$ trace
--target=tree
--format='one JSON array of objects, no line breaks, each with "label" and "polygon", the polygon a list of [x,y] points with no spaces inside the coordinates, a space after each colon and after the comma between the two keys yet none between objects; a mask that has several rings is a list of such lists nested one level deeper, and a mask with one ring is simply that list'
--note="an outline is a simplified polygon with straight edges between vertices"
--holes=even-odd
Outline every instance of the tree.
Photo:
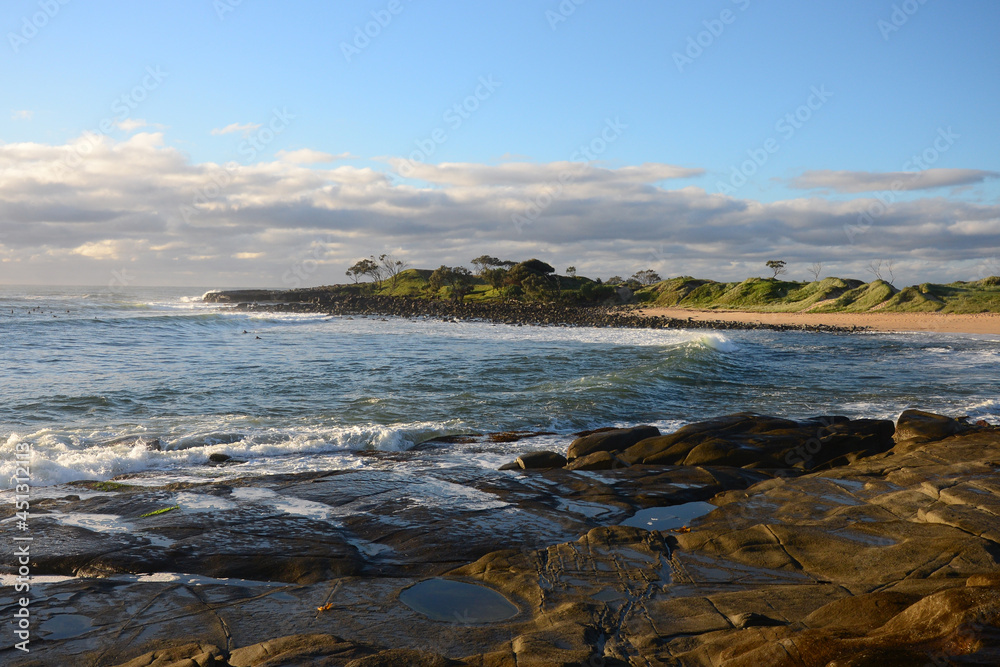
[{"label": "tree", "polygon": [[571,277],[575,277],[577,271],[575,266],[571,266],[567,267],[566,272],[567,276]]},{"label": "tree", "polygon": [[611,285],[616,285],[620,284],[624,282],[624,279],[620,276],[616,275],[611,277],[607,280],[606,284]]},{"label": "tree", "polygon": [[552,291],[550,282],[544,275],[533,274],[524,279],[521,285],[526,295],[536,300],[544,300],[551,296]]},{"label": "tree", "polygon": [[766,266],[773,271],[772,279],[776,279],[778,275],[787,273],[786,267],[786,262],[782,260],[770,260],[766,262]]},{"label": "tree", "polygon": [[356,285],[362,277],[366,275],[371,276],[374,282],[381,286],[381,277],[382,267],[376,263],[373,256],[369,259],[364,259],[360,260],[353,265],[346,271],[346,275],[350,276]]},{"label": "tree", "polygon": [[811,265],[808,270],[812,275],[814,281],[819,281],[819,276],[822,271],[822,263],[816,262]]},{"label": "tree", "polygon": [[556,269],[554,267],[540,260],[534,258],[520,263],[514,266],[522,266],[531,272],[545,275],[553,273]]},{"label": "tree", "polygon": [[494,290],[499,290],[504,285],[508,273],[507,269],[500,267],[493,268],[487,268],[479,275],[488,282]]},{"label": "tree", "polygon": [[383,274],[390,282],[391,287],[395,287],[400,273],[406,269],[407,265],[406,261],[398,260],[390,254],[381,254],[378,259]]},{"label": "tree", "polygon": [[472,273],[466,267],[450,267],[442,265],[433,272],[428,279],[429,288],[435,293],[439,292],[442,287],[446,286],[450,287],[450,295],[453,300],[462,301],[466,295],[472,291]]},{"label": "tree", "polygon": [[653,269],[647,269],[635,273],[630,279],[636,281],[639,285],[646,286],[652,285],[661,281],[663,279]]},{"label": "tree", "polygon": [[875,276],[877,280],[883,280],[882,270],[885,270],[889,275],[889,284],[894,283],[893,260],[872,260],[869,264],[869,269]]},{"label": "tree", "polygon": [[485,271],[491,268],[503,266],[506,262],[495,257],[487,255],[483,255],[471,260],[471,264],[475,267],[475,273],[480,276],[483,276]]}]

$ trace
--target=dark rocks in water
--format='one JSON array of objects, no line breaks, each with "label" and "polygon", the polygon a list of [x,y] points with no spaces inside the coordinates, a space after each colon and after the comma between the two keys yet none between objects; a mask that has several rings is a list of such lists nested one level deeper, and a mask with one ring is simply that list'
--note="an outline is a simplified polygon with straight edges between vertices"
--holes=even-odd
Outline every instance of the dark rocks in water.
[{"label": "dark rocks in water", "polygon": [[566,458],[571,461],[577,458],[601,451],[619,451],[624,450],[644,439],[660,436],[660,432],[656,427],[646,425],[627,428],[623,428],[597,432],[578,438],[570,444]]},{"label": "dark rocks in water", "polygon": [[630,464],[681,465],[705,465],[813,470],[825,466],[848,463],[856,458],[882,453],[893,447],[894,424],[887,420],[821,418],[801,422],[749,413],[738,413],[684,426],[672,434],[644,439],[625,450],[621,458]]},{"label": "dark rocks in water", "polygon": [[521,468],[526,470],[530,469],[561,468],[566,465],[567,459],[560,454],[550,451],[533,451],[521,455],[517,457],[516,462]]},{"label": "dark rocks in water", "polygon": [[523,469],[518,461],[515,461],[504,464],[499,467],[498,470],[503,471],[521,470]]},{"label": "dark rocks in water", "polygon": [[320,313],[332,316],[391,316],[405,318],[430,317],[447,321],[478,321],[512,325],[571,326],[663,329],[674,328],[717,329],[721,330],[754,329],[847,333],[862,329],[819,325],[784,325],[755,322],[697,321],[639,314],[637,306],[590,306],[512,301],[459,302],[360,294],[352,288],[332,286],[282,291],[254,290],[216,292],[204,295],[205,302],[233,304],[234,309],[247,311]]},{"label": "dark rocks in water", "polygon": [[228,455],[219,453],[214,453],[209,456],[209,462],[214,463],[223,463],[227,462],[232,461],[232,457]]},{"label": "dark rocks in water", "polygon": [[969,430],[972,426],[956,419],[937,414],[914,409],[908,409],[901,414],[897,421],[894,438],[897,443],[907,440],[914,444],[938,440]]},{"label": "dark rocks in water", "polygon": [[623,467],[627,465],[614,455],[607,451],[598,451],[575,459],[565,467],[569,470],[610,470],[615,467]]}]

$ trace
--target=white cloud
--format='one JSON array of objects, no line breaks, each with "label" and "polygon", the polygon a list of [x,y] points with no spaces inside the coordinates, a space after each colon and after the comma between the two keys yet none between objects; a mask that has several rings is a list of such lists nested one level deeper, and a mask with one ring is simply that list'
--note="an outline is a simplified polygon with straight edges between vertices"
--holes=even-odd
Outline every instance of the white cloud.
[{"label": "white cloud", "polygon": [[11,115],[11,120],[32,120],[35,111],[30,110],[12,110]]},{"label": "white cloud", "polygon": [[[562,269],[573,263],[582,275],[609,276],[652,267],[664,275],[690,274],[729,280],[762,273],[766,259],[786,259],[793,275],[821,260],[830,272],[862,277],[871,258],[903,258],[922,281],[967,276],[947,274],[950,266],[966,266],[1000,248],[1000,205],[972,203],[944,196],[896,202],[887,209],[871,196],[842,201],[815,196],[766,203],[710,193],[699,187],[670,188],[665,182],[700,173],[697,169],[657,163],[615,168],[576,163],[441,164],[420,166],[419,178],[401,180],[394,173],[343,164],[308,167],[302,159],[326,155],[304,149],[251,165],[194,163],[156,132],[138,132],[119,142],[107,136],[85,135],[59,146],[34,143],[0,144],[0,228],[4,250],[0,281],[106,284],[124,264],[139,284],[196,284],[200,286],[321,284],[344,280],[344,269],[358,258],[403,247],[411,266],[461,265],[484,253],[516,260],[536,256]],[[878,212],[851,240],[844,226],[856,226],[867,209]],[[514,214],[529,219],[519,227],[511,221]]]},{"label": "white cloud", "polygon": [[211,135],[215,136],[233,133],[240,132],[245,136],[249,135],[253,131],[263,126],[259,123],[247,123],[242,125],[238,123],[233,123],[222,128],[216,128],[211,130]]},{"label": "white cloud", "polygon": [[336,154],[332,154],[306,148],[292,151],[281,150],[275,156],[283,162],[302,164],[309,164],[326,163],[358,157],[347,152]]},{"label": "white cloud", "polygon": [[969,169],[935,168],[921,171],[907,172],[876,172],[819,170],[807,171],[791,181],[792,187],[800,189],[815,189],[822,188],[841,193],[853,193],[891,190],[896,191],[908,191],[976,184],[1000,176],[998,172]]}]

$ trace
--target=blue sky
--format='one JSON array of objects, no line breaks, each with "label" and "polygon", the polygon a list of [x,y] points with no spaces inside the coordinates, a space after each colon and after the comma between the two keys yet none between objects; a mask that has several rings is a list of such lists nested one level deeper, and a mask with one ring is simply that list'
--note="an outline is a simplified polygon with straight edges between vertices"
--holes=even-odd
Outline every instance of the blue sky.
[{"label": "blue sky", "polygon": [[[1,11],[0,81],[9,109],[0,111],[0,167],[9,184],[31,173],[32,193],[0,186],[0,279],[12,282],[105,282],[108,272],[131,266],[136,283],[288,285],[288,269],[310,257],[314,282],[337,282],[352,258],[391,250],[419,266],[466,262],[482,252],[576,264],[583,274],[625,273],[652,265],[663,274],[690,273],[728,279],[759,275],[764,255],[786,256],[792,264],[822,261],[838,273],[860,275],[871,258],[894,259],[908,278],[968,279],[994,261],[1000,233],[999,45],[1000,5],[992,2],[767,2],[748,0],[694,3],[565,1],[448,3],[418,0],[335,3],[198,0],[152,3],[8,0]],[[41,165],[89,131],[102,134],[102,156],[51,176]],[[183,213],[215,166],[234,161],[241,166],[222,193],[196,205],[198,221]],[[399,160],[411,157],[435,166],[461,163],[461,183],[437,170],[401,170]],[[902,172],[914,172],[884,210],[866,205]],[[590,170],[559,194],[552,190],[566,161]],[[547,200],[526,228],[509,222],[520,210]],[[629,171],[646,164],[665,168]]]}]

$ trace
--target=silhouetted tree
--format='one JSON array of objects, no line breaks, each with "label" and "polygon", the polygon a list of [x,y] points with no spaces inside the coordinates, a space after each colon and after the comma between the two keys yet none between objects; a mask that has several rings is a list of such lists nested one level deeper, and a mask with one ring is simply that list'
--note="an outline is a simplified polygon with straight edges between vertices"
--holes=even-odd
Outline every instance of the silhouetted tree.
[{"label": "silhouetted tree", "polygon": [[773,271],[772,279],[776,279],[778,275],[787,273],[787,270],[785,268],[786,262],[782,260],[769,260],[766,262],[766,266]]}]

